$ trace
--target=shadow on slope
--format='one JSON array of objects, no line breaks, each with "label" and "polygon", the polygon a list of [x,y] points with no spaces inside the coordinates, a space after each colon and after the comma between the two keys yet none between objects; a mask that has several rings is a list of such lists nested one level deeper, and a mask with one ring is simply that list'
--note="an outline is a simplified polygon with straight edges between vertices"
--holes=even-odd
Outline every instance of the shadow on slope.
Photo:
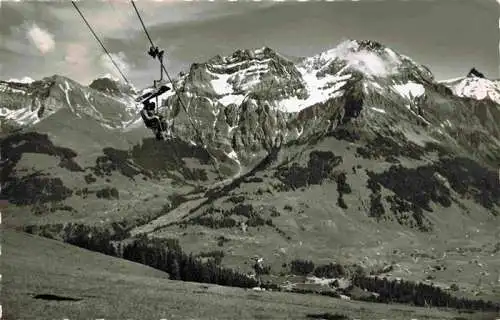
[{"label": "shadow on slope", "polygon": [[68,148],[55,146],[49,138],[47,134],[42,134],[34,132],[25,133],[10,135],[1,141],[1,152],[2,160],[8,163],[2,168],[2,180],[11,175],[13,169],[25,153],[35,153],[48,155],[60,158],[59,166],[73,172],[80,172],[85,171],[73,160],[77,156],[76,152]]},{"label": "shadow on slope", "polygon": [[431,226],[423,211],[432,212],[431,201],[444,207],[450,207],[453,201],[457,202],[461,199],[454,199],[451,193],[451,189],[465,199],[471,198],[477,203],[490,211],[493,215],[497,216],[500,203],[500,184],[497,173],[486,168],[471,159],[456,157],[444,157],[436,163],[415,168],[406,168],[400,165],[394,165],[384,172],[379,173],[369,172],[368,188],[372,189],[370,215],[380,218],[385,212],[385,208],[381,207],[380,192],[381,186],[394,192],[394,196],[387,196],[386,200],[390,203],[390,209],[400,224],[414,226],[423,231],[430,231]]},{"label": "shadow on slope", "polygon": [[[147,170],[158,173],[164,173],[171,171],[179,170],[182,175],[185,179],[196,181],[204,181],[208,180],[207,173],[207,168],[202,168],[210,166],[210,156],[205,149],[195,145],[190,144],[177,138],[171,140],[159,142],[154,139],[144,139],[142,144],[134,146],[131,152],[131,157],[135,163]],[[182,159],[189,158],[198,160],[199,164],[199,168],[193,168],[193,166],[188,166]]]},{"label": "shadow on slope", "polygon": [[186,180],[195,181],[208,181],[207,168],[209,164],[209,154],[202,148],[191,145],[179,139],[163,142],[159,142],[153,139],[144,139],[142,144],[136,145],[130,150],[123,150],[112,148],[103,148],[103,154],[95,159],[95,166],[83,168],[74,160],[78,154],[72,149],[54,145],[48,135],[35,132],[28,132],[8,136],[1,140],[1,149],[2,165],[1,176],[3,184],[1,192],[2,198],[9,200],[11,204],[20,205],[37,205],[44,211],[49,211],[45,204],[50,203],[54,204],[62,201],[72,196],[74,192],[64,184],[62,176],[53,176],[43,168],[34,163],[28,168],[16,168],[22,157],[31,154],[41,154],[50,156],[59,160],[58,166],[69,171],[68,176],[73,176],[88,173],[83,177],[87,183],[94,183],[96,179],[88,170],[92,172],[95,176],[108,179],[115,171],[126,177],[134,180],[137,175],[143,175],[152,179],[171,178],[178,183],[185,184]]},{"label": "shadow on slope", "polygon": [[73,159],[78,155],[73,150],[56,146],[52,143],[46,134],[41,134],[34,132],[15,134],[7,137],[1,141],[2,172],[1,177],[4,185],[1,191],[2,197],[8,199],[11,203],[19,205],[40,204],[61,201],[72,195],[72,190],[65,186],[60,178],[50,177],[42,172],[38,171],[22,176],[14,169],[24,154],[35,153],[47,155],[59,158],[59,167],[66,169],[74,174],[85,171]]},{"label": "shadow on slope", "polygon": [[[208,181],[207,168],[210,164],[209,155],[205,149],[185,142],[177,138],[169,141],[160,141],[150,138],[146,138],[139,144],[133,146],[131,150],[122,150],[111,148],[107,148],[103,149],[104,155],[97,158],[95,166],[91,168],[95,175],[100,177],[111,176],[113,171],[118,171],[123,175],[133,180],[136,175],[142,174],[149,178],[153,179],[170,178],[178,182],[185,182],[175,174],[179,172],[183,179],[193,181]],[[196,160],[199,164],[186,163],[186,159],[192,160]]]},{"label": "shadow on slope", "polygon": [[312,151],[309,155],[309,160],[306,167],[301,167],[296,163],[280,165],[277,169],[275,176],[277,178],[283,183],[282,191],[286,191],[293,190],[305,187],[309,185],[317,185],[322,183],[325,179],[332,178],[332,169],[342,163],[342,157],[334,155],[332,151]]},{"label": "shadow on slope", "polygon": [[38,294],[33,297],[34,299],[38,299],[50,301],[80,301],[83,299],[80,299],[68,297],[58,295],[50,294]]}]

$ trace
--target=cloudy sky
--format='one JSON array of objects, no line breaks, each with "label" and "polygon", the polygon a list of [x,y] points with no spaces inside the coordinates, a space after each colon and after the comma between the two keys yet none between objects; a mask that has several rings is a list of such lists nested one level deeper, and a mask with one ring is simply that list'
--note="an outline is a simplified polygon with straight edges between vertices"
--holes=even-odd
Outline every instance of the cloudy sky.
[{"label": "cloudy sky", "polygon": [[[499,78],[499,4],[494,0],[410,0],[310,2],[231,2],[224,0],[188,2],[180,1],[141,1],[136,2],[154,41],[167,51],[167,67],[172,77],[193,62],[202,62],[217,54],[231,54],[235,49],[268,46],[287,55],[306,56],[334,47],[345,38],[377,40],[429,67],[438,79],[462,76],[473,66],[492,78]],[[84,84],[99,76],[109,73],[119,75],[72,5],[70,1],[54,2],[28,1],[12,2],[0,0],[0,79],[29,77],[37,79],[54,74],[65,75]],[[85,0],[78,2],[78,6],[128,78],[138,87],[149,85],[159,74],[158,65],[146,54],[149,44],[130,2],[122,0]]]}]

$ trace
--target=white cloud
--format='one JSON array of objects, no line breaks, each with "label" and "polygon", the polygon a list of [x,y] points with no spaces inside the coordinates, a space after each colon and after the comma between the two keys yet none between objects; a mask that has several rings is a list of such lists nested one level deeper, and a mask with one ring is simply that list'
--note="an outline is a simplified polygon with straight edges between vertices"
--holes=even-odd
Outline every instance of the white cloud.
[{"label": "white cloud", "polygon": [[103,69],[98,62],[101,52],[97,46],[93,43],[80,42],[77,40],[67,42],[59,42],[58,45],[63,51],[64,55],[62,59],[59,59],[50,65],[50,73],[55,73],[67,76],[83,84],[88,84],[95,79],[96,74]]},{"label": "white cloud", "polygon": [[[102,49],[93,43],[75,42],[64,43],[65,55],[58,64],[58,71],[84,84],[88,84],[98,77],[104,77],[107,73],[109,78],[116,78],[122,81],[124,80],[107,55],[102,50]],[[123,51],[118,53],[111,53],[112,58],[130,82],[131,81],[132,65]]]},{"label": "white cloud", "polygon": [[[110,54],[112,58],[115,63],[119,68],[124,75],[128,78],[128,74],[129,74],[131,70],[131,66],[124,52],[120,52],[118,53],[112,53]],[[122,79],[122,76],[108,56],[107,54],[102,54],[100,58],[100,62],[101,66],[105,68],[107,72],[116,77]]]},{"label": "white cloud", "polygon": [[55,43],[54,36],[46,30],[42,29],[35,24],[34,24],[25,32],[28,38],[37,48],[43,55],[51,51],[55,48]]},{"label": "white cloud", "polygon": [[379,55],[373,52],[364,49],[358,50],[358,44],[356,41],[344,40],[336,48],[330,51],[334,55],[339,57],[346,61],[349,66],[356,69],[365,74],[377,76],[385,76],[391,73],[393,73],[397,63],[394,58],[384,59]]},{"label": "white cloud", "polygon": [[390,73],[388,62],[383,60],[377,55],[375,53],[364,50],[357,52],[353,52],[346,56],[346,59],[351,66],[366,74],[380,76],[384,76]]},{"label": "white cloud", "polygon": [[81,65],[86,62],[86,61],[88,57],[88,50],[86,46],[82,44],[78,43],[68,43],[66,49],[65,61],[70,64],[75,65]]}]

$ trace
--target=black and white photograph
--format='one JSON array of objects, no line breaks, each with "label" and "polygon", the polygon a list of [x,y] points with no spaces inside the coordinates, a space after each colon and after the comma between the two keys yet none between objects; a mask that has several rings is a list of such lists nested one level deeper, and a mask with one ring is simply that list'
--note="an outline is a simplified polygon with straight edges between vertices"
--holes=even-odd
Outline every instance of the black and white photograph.
[{"label": "black and white photograph", "polygon": [[0,318],[7,320],[51,319],[190,320],[286,319],[309,320],[500,320],[500,0],[360,0],[356,1],[220,0],[0,0],[0,275]]}]

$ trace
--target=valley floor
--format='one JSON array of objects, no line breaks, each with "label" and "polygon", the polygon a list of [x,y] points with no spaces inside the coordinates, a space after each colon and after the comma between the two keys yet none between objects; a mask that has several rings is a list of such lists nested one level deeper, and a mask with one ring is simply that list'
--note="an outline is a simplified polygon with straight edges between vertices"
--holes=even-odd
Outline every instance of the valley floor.
[{"label": "valley floor", "polygon": [[[460,314],[456,311],[420,308],[406,306],[347,301],[328,297],[277,292],[262,292],[212,285],[168,280],[167,274],[139,264],[111,257],[72,246],[64,243],[10,230],[5,228],[2,232],[3,252],[2,263],[3,319],[149,319],[308,319],[308,315],[325,314],[341,314],[353,319],[493,319],[493,314]],[[56,297],[68,299],[57,301]],[[57,297],[41,296],[36,295],[53,295]]]}]

